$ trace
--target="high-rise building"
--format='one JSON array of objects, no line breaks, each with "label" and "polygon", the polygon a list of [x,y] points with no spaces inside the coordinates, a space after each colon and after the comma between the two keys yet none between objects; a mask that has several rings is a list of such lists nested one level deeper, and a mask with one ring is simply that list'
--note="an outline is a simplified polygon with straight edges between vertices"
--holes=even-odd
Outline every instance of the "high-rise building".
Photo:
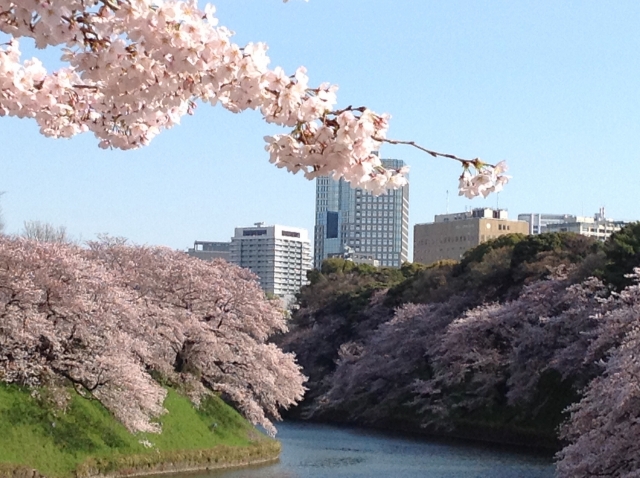
[{"label": "high-rise building", "polygon": [[[314,241],[314,266],[319,269],[324,259],[350,251],[370,257],[382,266],[399,267],[408,259],[408,234],[409,188],[408,184],[399,189],[389,191],[376,197],[366,190],[358,188],[351,188],[350,184],[342,179],[337,181],[329,177],[319,177],[316,181],[316,215]],[[388,168],[398,169],[404,166],[404,161],[395,159],[382,159],[383,165]]]},{"label": "high-rise building", "polygon": [[307,230],[299,228],[278,225],[266,226],[262,223],[256,223],[254,227],[241,227],[235,228],[235,234],[232,238],[230,250],[231,262],[249,269],[259,276],[260,285],[265,292],[290,300],[307,281],[306,272],[311,269],[311,258],[310,243]]},{"label": "high-rise building", "polygon": [[195,241],[194,242],[194,248],[189,248],[187,254],[197,258],[210,261],[214,259],[220,258],[230,262],[230,242]]},{"label": "high-rise building", "polygon": [[459,260],[466,251],[484,242],[506,234],[517,233],[528,234],[529,224],[523,221],[508,220],[507,210],[496,210],[489,208],[478,208],[471,211],[451,214],[436,215],[433,223],[418,224],[414,225],[414,251],[413,260],[418,263],[427,264],[446,259]]}]

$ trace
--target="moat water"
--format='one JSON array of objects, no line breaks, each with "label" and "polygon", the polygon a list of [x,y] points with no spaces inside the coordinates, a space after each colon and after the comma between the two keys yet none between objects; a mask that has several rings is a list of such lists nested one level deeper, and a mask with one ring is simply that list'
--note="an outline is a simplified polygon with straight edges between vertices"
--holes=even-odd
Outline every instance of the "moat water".
[{"label": "moat water", "polygon": [[186,475],[185,478],[276,478],[419,478],[551,478],[555,475],[551,454],[541,454],[526,450],[454,441],[439,441],[422,438],[410,438],[361,429],[339,427],[299,422],[278,423],[278,438],[282,444],[280,462],[261,467]]}]

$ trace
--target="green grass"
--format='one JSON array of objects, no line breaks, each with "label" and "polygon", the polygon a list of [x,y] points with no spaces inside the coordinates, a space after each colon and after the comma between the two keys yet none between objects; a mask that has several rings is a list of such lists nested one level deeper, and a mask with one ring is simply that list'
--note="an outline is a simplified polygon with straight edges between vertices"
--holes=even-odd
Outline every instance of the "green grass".
[{"label": "green grass", "polygon": [[[8,475],[8,470],[22,466],[36,469],[49,478],[64,478],[101,472],[114,472],[129,473],[135,470],[161,469],[167,463],[190,465],[231,463],[278,456],[279,444],[258,433],[243,417],[217,397],[211,397],[205,400],[199,409],[194,408],[190,400],[170,389],[164,405],[170,412],[160,418],[163,430],[161,434],[131,434],[97,401],[84,398],[74,392],[66,413],[53,409],[32,397],[26,389],[0,383],[0,477]],[[154,448],[146,448],[139,442],[145,439],[154,444]]]}]

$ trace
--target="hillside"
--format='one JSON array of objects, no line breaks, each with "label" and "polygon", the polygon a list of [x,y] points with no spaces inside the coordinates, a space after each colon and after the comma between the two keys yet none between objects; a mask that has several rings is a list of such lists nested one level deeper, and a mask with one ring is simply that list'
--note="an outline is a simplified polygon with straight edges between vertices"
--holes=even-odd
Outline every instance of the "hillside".
[{"label": "hillside", "polygon": [[194,408],[189,399],[170,389],[163,406],[169,411],[159,419],[162,429],[162,434],[144,433],[132,434],[96,400],[85,398],[73,391],[64,411],[53,405],[46,389],[38,389],[36,394],[19,387],[0,383],[0,476],[24,476],[18,469],[33,469],[50,478],[60,478],[111,473],[129,474],[135,472],[149,473],[162,470],[202,469],[273,460],[279,455],[279,443],[257,432],[253,426],[215,395],[204,400],[199,409]]},{"label": "hillside", "polygon": [[[400,269],[376,268],[331,258],[310,275],[311,283],[300,291],[300,309],[293,315],[290,332],[279,340],[285,351],[294,351],[308,378],[308,391],[303,402],[291,412],[294,417],[325,421],[342,421],[375,427],[446,433],[467,437],[482,436],[486,439],[557,447],[557,428],[564,418],[560,411],[576,400],[575,388],[591,377],[591,369],[568,381],[558,378],[557,370],[535,370],[541,379],[526,385],[528,403],[507,399],[507,383],[512,383],[511,372],[503,372],[511,362],[508,350],[520,344],[519,333],[530,328],[547,334],[534,313],[531,317],[509,312],[514,323],[497,323],[482,332],[488,342],[470,345],[470,351],[462,351],[464,358],[445,355],[452,348],[447,335],[451,325],[466,315],[491,304],[515,304],[525,291],[554,280],[555,271],[570,271],[554,288],[555,300],[544,299],[539,313],[554,316],[569,307],[574,299],[561,300],[563,291],[587,277],[606,263],[601,244],[587,237],[564,233],[535,236],[509,235],[485,243],[467,252],[461,261],[442,261],[430,265],[406,264]],[[419,393],[422,383],[449,374],[447,360],[460,364],[460,383],[446,385],[443,396]],[[475,350],[488,352],[488,364],[495,356],[501,359],[489,370],[473,367],[478,358],[464,355]],[[462,384],[476,373],[480,376],[494,377],[495,381],[478,391]],[[459,345],[472,342],[463,336]],[[434,387],[439,391],[443,384],[433,382]],[[467,403],[466,394],[473,398],[472,405]],[[555,345],[545,344],[550,351]],[[439,416],[444,408],[446,417]]]},{"label": "hillside", "polygon": [[289,413],[297,418],[445,435],[513,444],[517,443],[556,449],[558,477],[599,476],[626,478],[640,475],[640,395],[638,386],[640,342],[640,223],[631,223],[603,243],[576,234],[564,233],[533,236],[508,235],[486,242],[464,254],[460,261],[443,261],[429,265],[406,264],[399,270],[376,269],[333,258],[324,262],[321,269],[310,274],[310,284],[299,292],[300,307],[293,315],[289,332],[278,340],[285,351],[294,352],[309,379],[304,401]]}]

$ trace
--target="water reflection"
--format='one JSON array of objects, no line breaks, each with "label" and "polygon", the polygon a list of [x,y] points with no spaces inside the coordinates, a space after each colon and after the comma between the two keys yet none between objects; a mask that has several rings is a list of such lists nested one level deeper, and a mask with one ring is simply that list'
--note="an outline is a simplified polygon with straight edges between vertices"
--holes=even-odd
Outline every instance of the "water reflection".
[{"label": "water reflection", "polygon": [[370,431],[304,423],[280,423],[278,437],[283,446],[280,463],[258,468],[216,472],[205,475],[190,475],[191,478],[309,478],[358,478],[552,478],[554,473],[551,457],[496,448],[456,443],[441,443],[422,440],[389,436]]}]

